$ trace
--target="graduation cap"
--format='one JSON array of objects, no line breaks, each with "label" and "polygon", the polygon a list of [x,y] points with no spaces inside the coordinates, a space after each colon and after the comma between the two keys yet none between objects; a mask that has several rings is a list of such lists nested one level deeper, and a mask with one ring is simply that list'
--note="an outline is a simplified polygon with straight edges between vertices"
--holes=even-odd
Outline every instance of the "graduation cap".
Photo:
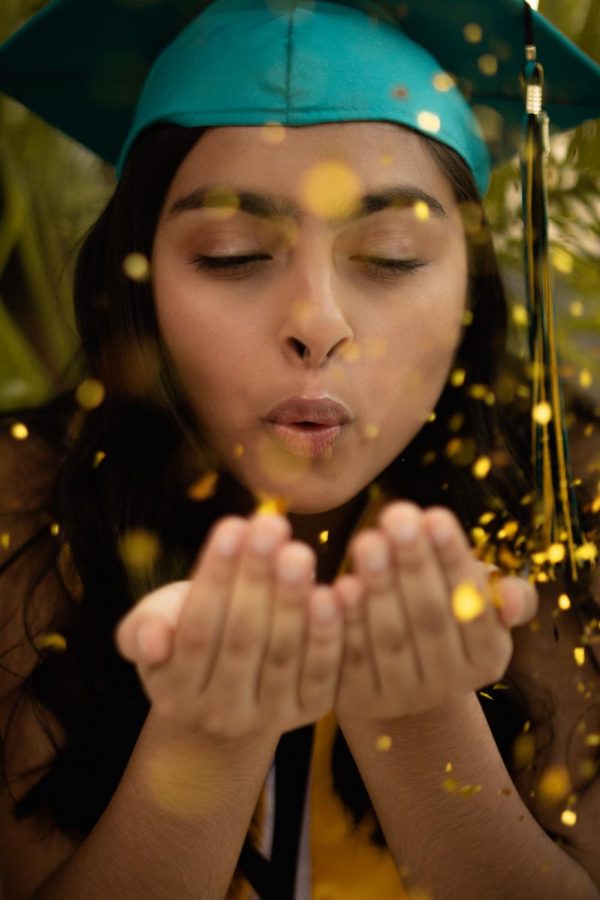
[{"label": "graduation cap", "polygon": [[544,167],[547,125],[564,131],[600,114],[600,67],[523,0],[212,0],[53,0],[0,47],[0,88],[116,166],[119,175],[136,137],[153,123],[169,122],[185,126],[260,125],[276,122],[287,127],[349,121],[381,120],[399,123],[450,146],[465,159],[483,196],[488,186],[490,168],[523,147],[525,244],[535,405],[550,408],[549,420],[533,422],[533,444],[546,546],[559,539],[568,545],[572,576],[576,579],[575,545],[580,539],[571,481],[556,354],[548,259]]}]

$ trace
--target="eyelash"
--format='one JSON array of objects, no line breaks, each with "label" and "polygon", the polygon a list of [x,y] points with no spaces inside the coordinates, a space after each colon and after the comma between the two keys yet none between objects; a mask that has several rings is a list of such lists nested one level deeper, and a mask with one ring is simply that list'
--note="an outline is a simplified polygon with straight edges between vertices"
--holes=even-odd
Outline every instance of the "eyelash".
[{"label": "eyelash", "polygon": [[[196,269],[203,271],[215,272],[232,279],[241,279],[253,269],[256,263],[271,259],[267,254],[259,255],[221,256],[194,256],[192,261]],[[352,259],[362,261],[367,264],[365,268],[369,276],[380,281],[388,281],[401,274],[412,274],[426,264],[418,259],[397,260],[384,258],[361,256],[356,256]]]}]

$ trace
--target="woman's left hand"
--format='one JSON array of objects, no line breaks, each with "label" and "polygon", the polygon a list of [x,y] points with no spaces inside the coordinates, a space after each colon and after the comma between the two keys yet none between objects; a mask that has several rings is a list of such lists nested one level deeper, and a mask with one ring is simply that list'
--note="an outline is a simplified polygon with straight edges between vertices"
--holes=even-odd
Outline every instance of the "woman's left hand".
[{"label": "woman's left hand", "polygon": [[493,585],[486,566],[474,558],[470,545],[456,517],[446,508],[431,508],[425,511],[408,502],[393,502],[380,513],[377,528],[362,530],[349,545],[356,573],[339,577],[333,585],[345,612],[345,647],[335,711],[339,719],[390,719],[425,712],[462,693],[474,691],[503,677],[513,653],[509,628],[529,621],[537,611],[537,594],[533,586],[521,578],[493,576]]}]

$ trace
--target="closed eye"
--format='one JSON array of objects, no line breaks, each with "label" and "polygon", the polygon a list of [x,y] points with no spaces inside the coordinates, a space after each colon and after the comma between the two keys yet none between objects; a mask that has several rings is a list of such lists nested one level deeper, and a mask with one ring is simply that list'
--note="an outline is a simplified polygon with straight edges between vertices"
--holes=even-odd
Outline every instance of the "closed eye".
[{"label": "closed eye", "polygon": [[[253,254],[249,255],[225,256],[212,256],[200,255],[194,256],[192,261],[197,269],[222,273],[228,277],[242,277],[258,263],[271,259],[272,257],[267,254]],[[414,272],[427,264],[417,258],[400,259],[382,258],[371,256],[356,255],[349,259],[363,263],[366,273],[377,280],[388,280],[396,275]]]}]

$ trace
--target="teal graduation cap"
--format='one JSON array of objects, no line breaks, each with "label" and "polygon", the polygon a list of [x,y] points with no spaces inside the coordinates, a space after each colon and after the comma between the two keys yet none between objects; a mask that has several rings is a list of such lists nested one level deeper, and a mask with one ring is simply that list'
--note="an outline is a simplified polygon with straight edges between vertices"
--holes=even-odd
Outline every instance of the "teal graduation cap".
[{"label": "teal graduation cap", "polygon": [[[382,0],[376,3],[353,0],[131,0],[53,0],[0,47],[0,88],[121,170],[134,140],[147,126],[162,121],[188,126],[257,125],[274,122],[290,126],[357,120],[386,120],[408,126],[454,148],[467,162],[483,195],[488,186],[490,166],[517,151],[524,109],[521,77],[524,61],[524,0]],[[535,37],[545,72],[544,104],[553,126],[563,130],[600,115],[600,67],[540,15],[535,12]]]}]

